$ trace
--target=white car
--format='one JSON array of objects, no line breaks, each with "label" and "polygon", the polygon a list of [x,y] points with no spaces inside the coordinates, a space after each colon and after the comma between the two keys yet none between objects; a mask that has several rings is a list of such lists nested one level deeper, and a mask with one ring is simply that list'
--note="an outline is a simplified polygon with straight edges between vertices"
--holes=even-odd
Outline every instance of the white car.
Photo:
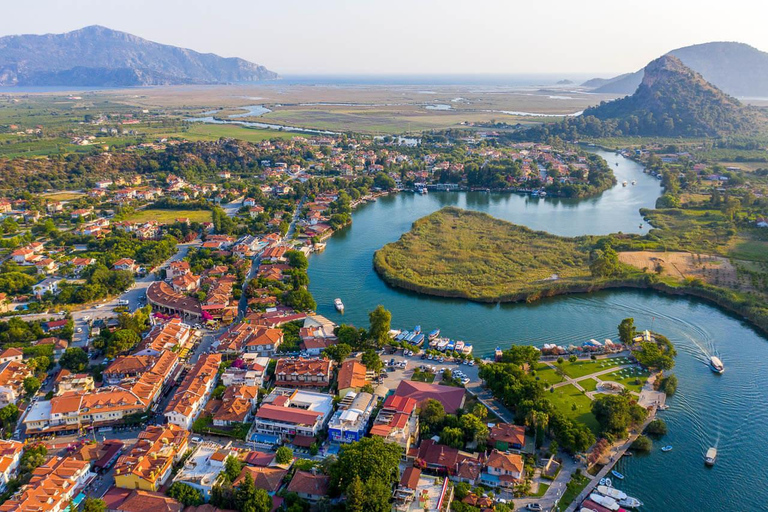
[{"label": "white car", "polygon": [[76,333],[82,333],[83,331],[84,330],[80,327],[79,327],[77,328],[76,329]]},{"label": "white car", "polygon": [[469,366],[473,366],[475,365],[475,361],[472,359],[473,360],[469,360],[468,364]]}]

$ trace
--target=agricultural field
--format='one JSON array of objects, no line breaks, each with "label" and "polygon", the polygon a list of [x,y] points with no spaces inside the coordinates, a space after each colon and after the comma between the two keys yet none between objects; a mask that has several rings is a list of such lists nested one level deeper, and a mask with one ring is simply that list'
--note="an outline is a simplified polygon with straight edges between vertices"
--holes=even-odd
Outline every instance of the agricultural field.
[{"label": "agricultural field", "polygon": [[161,224],[171,224],[178,218],[187,218],[192,222],[210,222],[212,218],[211,210],[177,210],[155,209],[144,209],[133,212],[129,215],[125,216],[122,220],[133,222],[146,222],[154,220]]}]

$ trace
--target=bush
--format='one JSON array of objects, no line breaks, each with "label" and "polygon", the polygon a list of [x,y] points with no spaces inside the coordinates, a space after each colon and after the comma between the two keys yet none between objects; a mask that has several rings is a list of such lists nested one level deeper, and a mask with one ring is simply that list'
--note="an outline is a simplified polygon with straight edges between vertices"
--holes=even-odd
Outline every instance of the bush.
[{"label": "bush", "polygon": [[672,374],[665,377],[661,379],[659,386],[659,390],[670,396],[674,395],[678,384],[678,380],[676,375]]},{"label": "bush", "polygon": [[652,442],[646,435],[641,435],[632,443],[631,448],[632,450],[646,452],[650,452],[652,448]]},{"label": "bush", "polygon": [[661,419],[655,419],[650,422],[646,429],[646,432],[651,435],[659,437],[666,435],[668,430],[665,422]]}]

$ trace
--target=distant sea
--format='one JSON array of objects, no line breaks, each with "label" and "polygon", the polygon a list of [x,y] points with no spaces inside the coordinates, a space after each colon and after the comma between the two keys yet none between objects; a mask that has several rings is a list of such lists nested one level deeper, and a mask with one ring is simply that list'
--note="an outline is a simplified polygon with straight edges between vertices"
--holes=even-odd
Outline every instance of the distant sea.
[{"label": "distant sea", "polygon": [[[390,75],[366,74],[344,75],[284,75],[281,79],[272,81],[240,83],[235,85],[274,85],[278,86],[291,85],[346,86],[464,86],[513,87],[542,87],[578,85],[599,74],[522,74],[504,75],[482,74],[422,75],[394,74]],[[42,86],[0,87],[0,94],[75,92],[90,92],[108,90],[133,89],[141,89],[161,86],[135,87],[81,86]],[[573,84],[556,84],[562,80],[570,80]],[[190,87],[188,84],[177,87]]]}]

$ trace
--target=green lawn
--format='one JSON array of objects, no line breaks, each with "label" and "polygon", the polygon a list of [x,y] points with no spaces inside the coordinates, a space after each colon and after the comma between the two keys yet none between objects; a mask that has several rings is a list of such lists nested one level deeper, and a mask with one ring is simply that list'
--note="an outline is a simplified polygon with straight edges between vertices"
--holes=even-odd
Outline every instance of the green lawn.
[{"label": "green lawn", "polygon": [[84,196],[85,194],[79,192],[67,191],[61,191],[43,195],[43,198],[53,201],[68,201],[76,199]]},{"label": "green lawn", "polygon": [[572,378],[579,378],[604,370],[609,367],[628,363],[628,359],[621,357],[617,358],[611,358],[592,360],[579,360],[573,363],[566,361],[561,365],[566,374]]},{"label": "green lawn", "polygon": [[427,383],[431,383],[435,380],[435,375],[430,372],[423,372],[419,371],[414,373],[411,379],[413,381],[423,382]]},{"label": "green lawn", "polygon": [[586,476],[580,475],[573,475],[571,480],[568,484],[566,490],[563,494],[554,510],[559,511],[557,512],[566,510],[573,501],[582,491],[586,487],[590,480]]},{"label": "green lawn", "polygon": [[[623,373],[619,371],[603,375],[601,378],[606,381],[611,381],[619,383],[625,386],[630,391],[640,392],[647,379],[650,374],[645,371],[639,371],[635,368],[624,369]],[[639,381],[639,384],[635,383]]]},{"label": "green lawn", "polygon": [[[567,417],[580,422],[588,426],[593,432],[597,433],[599,427],[596,419],[591,410],[592,401],[574,386],[571,384],[561,387],[555,388],[553,392],[546,391],[545,396],[557,410]],[[575,403],[575,411],[573,407]]]},{"label": "green lawn", "polygon": [[277,139],[290,139],[297,136],[310,136],[305,133],[266,129],[251,128],[238,125],[223,125],[200,123],[195,123],[186,131],[182,133],[176,133],[172,135],[182,136],[192,141],[203,140],[217,140],[222,137],[229,138],[234,138],[250,142],[259,142],[264,140]]},{"label": "green lawn", "polygon": [[555,370],[547,365],[542,363],[536,369],[536,377],[542,382],[546,384],[551,385],[563,382],[563,378],[557,374]]},{"label": "green lawn", "polygon": [[537,492],[533,494],[532,495],[532,496],[537,497],[542,497],[546,492],[550,486],[549,484],[541,483],[539,483]]},{"label": "green lawn", "polygon": [[145,209],[134,212],[123,219],[132,222],[144,222],[154,220],[162,224],[169,224],[174,222],[178,218],[187,218],[192,222],[210,222],[212,218],[211,210],[183,210],[149,209]]},{"label": "green lawn", "polygon": [[586,391],[596,391],[597,385],[597,381],[593,378],[587,378],[589,379],[585,379],[578,382]]}]

